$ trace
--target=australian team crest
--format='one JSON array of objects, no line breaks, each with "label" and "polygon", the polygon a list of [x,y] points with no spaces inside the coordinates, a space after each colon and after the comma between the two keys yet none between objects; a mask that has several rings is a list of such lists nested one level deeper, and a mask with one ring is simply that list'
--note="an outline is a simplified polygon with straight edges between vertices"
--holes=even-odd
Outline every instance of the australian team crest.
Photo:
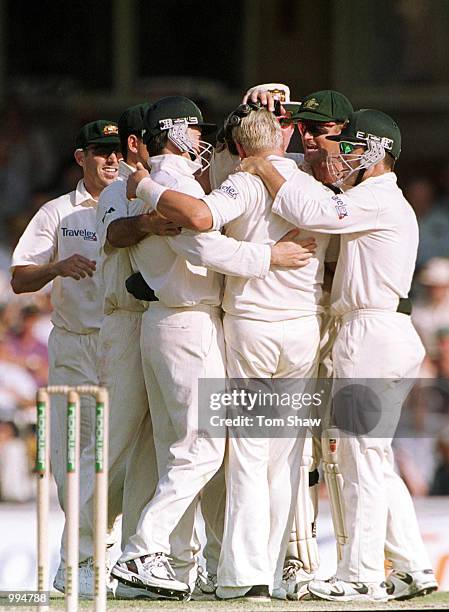
[{"label": "australian team crest", "polygon": [[313,110],[319,107],[319,103],[315,98],[311,98],[311,99],[304,103],[303,108],[305,108]]},{"label": "australian team crest", "polygon": [[115,125],[109,124],[103,127],[103,135],[105,136],[118,135],[118,127]]}]

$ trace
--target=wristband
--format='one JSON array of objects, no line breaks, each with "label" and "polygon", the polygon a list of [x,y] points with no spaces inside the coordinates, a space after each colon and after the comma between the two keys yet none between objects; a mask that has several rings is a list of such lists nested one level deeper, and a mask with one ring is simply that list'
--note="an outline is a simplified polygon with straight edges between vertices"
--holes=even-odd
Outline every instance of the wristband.
[{"label": "wristband", "polygon": [[149,210],[152,211],[156,210],[158,202],[161,196],[168,188],[161,185],[149,177],[146,177],[140,181],[137,187],[136,192],[136,196],[145,202],[149,206]]}]

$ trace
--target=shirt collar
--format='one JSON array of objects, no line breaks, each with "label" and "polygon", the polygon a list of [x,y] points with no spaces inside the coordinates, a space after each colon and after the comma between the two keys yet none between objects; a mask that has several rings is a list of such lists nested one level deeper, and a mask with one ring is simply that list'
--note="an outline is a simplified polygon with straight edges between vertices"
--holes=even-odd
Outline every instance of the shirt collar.
[{"label": "shirt collar", "polygon": [[393,172],[388,172],[376,176],[370,177],[361,182],[360,185],[369,184],[376,182],[381,183],[392,183],[396,184],[397,182],[397,175]]},{"label": "shirt collar", "polygon": [[153,172],[165,170],[170,173],[176,172],[175,173],[192,178],[194,173],[201,169],[201,163],[199,162],[193,161],[181,155],[169,154],[150,157],[148,162]]},{"label": "shirt collar", "polygon": [[73,192],[72,203],[75,206],[93,207],[97,205],[98,200],[92,197],[85,187],[83,179],[81,179],[78,183],[75,191]]},{"label": "shirt collar", "polygon": [[136,168],[131,166],[128,164],[122,159],[119,161],[118,176],[119,178],[123,180],[127,180],[131,174],[133,174],[136,170]]},{"label": "shirt collar", "polygon": [[277,155],[270,155],[266,157],[268,161],[275,162],[276,165],[282,165],[287,167],[290,166],[293,168],[297,168],[297,164],[295,160],[283,156]]}]

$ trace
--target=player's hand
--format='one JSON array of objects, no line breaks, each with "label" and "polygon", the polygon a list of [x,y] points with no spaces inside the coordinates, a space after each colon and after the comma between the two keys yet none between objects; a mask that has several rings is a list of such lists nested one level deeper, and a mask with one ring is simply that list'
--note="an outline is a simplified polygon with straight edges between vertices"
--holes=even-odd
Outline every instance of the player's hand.
[{"label": "player's hand", "polygon": [[141,229],[149,234],[153,234],[161,236],[174,236],[179,234],[182,229],[174,223],[170,221],[158,212],[153,210],[152,212],[144,215],[142,215],[141,224]]},{"label": "player's hand", "polygon": [[301,268],[306,266],[314,255],[316,250],[316,243],[315,239],[310,237],[305,239],[297,240],[299,233],[299,229],[293,229],[283,236],[276,244],[271,247],[271,265],[280,267]]},{"label": "player's hand", "polygon": [[266,106],[269,111],[273,112],[275,108],[275,97],[263,86],[257,86],[248,90],[244,96],[242,102],[245,103],[249,101],[254,103],[259,102],[264,106]]},{"label": "player's hand", "polygon": [[271,167],[271,162],[262,157],[251,156],[241,160],[240,164],[236,167],[235,172],[247,172],[254,175],[262,176],[267,169],[268,171]]},{"label": "player's hand", "polygon": [[88,276],[92,277],[96,269],[96,262],[78,254],[75,254],[67,258],[56,263],[55,268],[56,275],[62,277],[68,277],[79,280]]},{"label": "player's hand", "polygon": [[136,171],[130,175],[127,181],[127,198],[132,199],[136,198],[136,193],[137,187],[140,182],[143,178],[149,177],[150,175],[149,171],[144,167],[142,163],[138,162],[136,166]]}]

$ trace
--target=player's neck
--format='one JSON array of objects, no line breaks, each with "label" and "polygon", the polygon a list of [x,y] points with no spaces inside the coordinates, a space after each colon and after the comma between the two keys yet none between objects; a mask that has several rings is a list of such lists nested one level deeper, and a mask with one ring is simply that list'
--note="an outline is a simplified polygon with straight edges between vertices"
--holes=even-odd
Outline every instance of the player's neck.
[{"label": "player's neck", "polygon": [[284,157],[285,153],[283,149],[281,148],[269,148],[265,149],[261,149],[247,154],[246,151],[244,157],[241,157],[243,158],[253,156],[266,158],[270,156]]},{"label": "player's neck", "polygon": [[89,194],[94,200],[98,200],[99,197],[104,187],[98,188],[94,183],[94,182],[89,180],[89,179],[85,177],[84,176],[83,181],[85,188]]}]

